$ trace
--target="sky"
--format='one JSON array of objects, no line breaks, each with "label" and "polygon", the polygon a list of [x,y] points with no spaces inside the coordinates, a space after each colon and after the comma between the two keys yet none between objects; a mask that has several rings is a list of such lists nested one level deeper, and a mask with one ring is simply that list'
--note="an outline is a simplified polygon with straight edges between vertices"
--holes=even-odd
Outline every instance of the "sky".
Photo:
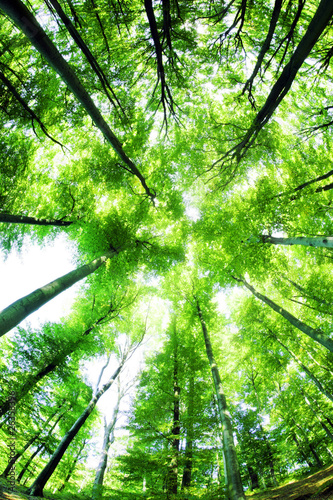
[{"label": "sky", "polygon": [[[61,233],[54,241],[42,248],[37,244],[26,238],[25,239],[20,252],[12,250],[6,259],[5,254],[0,248],[0,311],[8,306],[13,302],[74,269],[76,265],[71,261],[75,255],[75,245],[66,237],[65,233]],[[67,290],[32,314],[24,321],[20,325],[25,328],[29,324],[33,327],[38,327],[46,321],[57,321],[70,312],[72,303],[81,285],[77,283]]]}]

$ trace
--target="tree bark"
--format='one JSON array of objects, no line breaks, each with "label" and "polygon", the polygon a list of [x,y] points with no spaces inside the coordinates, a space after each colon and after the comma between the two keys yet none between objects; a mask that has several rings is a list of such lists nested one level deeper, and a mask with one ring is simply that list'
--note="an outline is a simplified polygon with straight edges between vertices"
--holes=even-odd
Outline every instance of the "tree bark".
[{"label": "tree bark", "polygon": [[36,225],[48,226],[65,227],[71,225],[76,221],[67,221],[60,219],[38,219],[33,217],[21,215],[12,214],[4,213],[0,213],[0,222],[5,223],[27,224]]},{"label": "tree bark", "polygon": [[259,235],[260,241],[263,243],[268,243],[278,245],[278,244],[287,245],[301,245],[305,246],[316,247],[333,248],[333,237],[328,236],[322,237],[293,237],[291,238],[275,237],[267,235]]},{"label": "tree bark", "polygon": [[220,376],[216,363],[207,329],[198,300],[196,298],[196,304],[198,316],[200,321],[205,341],[206,351],[212,374],[218,404],[218,408],[220,419],[222,425],[223,441],[223,446],[225,457],[228,488],[228,493],[230,500],[245,500],[236,452],[234,443],[231,419],[227,404],[226,398],[223,392]]},{"label": "tree bark", "polygon": [[20,0],[0,0],[0,7],[26,36],[38,51],[59,75],[87,112],[96,126],[102,133],[107,141],[126,165],[126,169],[139,179],[148,197],[154,200],[155,194],[148,187],[145,179],[134,163],[129,158],[124,151],[120,142],[110,128],[97,108],[89,94],[78,78],[73,70],[67,62],[62,56],[54,44],[29,10]]},{"label": "tree bark", "polygon": [[70,444],[84,424],[87,419],[94,409],[98,401],[101,397],[111,386],[119,374],[124,364],[125,360],[122,361],[110,379],[94,396],[89,404],[64,437],[53,454],[49,461],[31,486],[26,492],[31,496],[43,496],[43,488],[55,470],[57,466]]},{"label": "tree bark", "polygon": [[166,481],[166,495],[168,500],[176,498],[178,489],[178,463],[180,439],[180,389],[178,379],[178,369],[179,371],[178,362],[178,341],[175,320],[174,321],[174,330],[173,341],[174,345],[173,354],[173,407],[172,436],[172,455],[168,470]]},{"label": "tree bark", "polygon": [[248,132],[243,139],[234,149],[239,159],[242,155],[242,150],[247,151],[254,141],[259,132],[269,120],[290,89],[293,82],[300,68],[308,56],[321,35],[330,22],[333,14],[333,2],[330,0],[321,0],[315,13],[309,24],[305,33],[290,59],[283,69],[281,74],[273,86],[264,104],[257,114]]},{"label": "tree bark", "polygon": [[243,279],[232,277],[237,281],[242,283],[250,290],[253,295],[271,307],[275,311],[288,320],[291,324],[310,337],[314,340],[322,345],[332,352],[333,352],[333,341],[319,329],[315,329],[306,324],[299,320],[290,313],[265,296],[256,291],[252,286]]},{"label": "tree bark", "polygon": [[189,384],[189,397],[188,402],[187,421],[186,436],[185,459],[185,463],[183,473],[181,489],[183,490],[190,487],[191,483],[192,473],[193,449],[194,427],[193,415],[194,411],[194,376],[191,372]]},{"label": "tree bark", "polygon": [[38,289],[26,296],[16,301],[0,312],[0,337],[17,325],[28,316],[50,300],[82,279],[91,274],[95,271],[110,258],[117,254],[117,250],[110,250],[102,256],[76,269]]},{"label": "tree bark", "polygon": [[113,411],[113,414],[109,424],[108,425],[104,416],[104,434],[102,451],[100,456],[100,460],[96,471],[95,478],[92,490],[92,499],[97,500],[102,497],[102,492],[104,477],[107,465],[108,456],[108,452],[110,447],[113,443],[115,439],[114,432],[118,416],[119,411],[119,407],[122,395],[120,390],[120,386],[118,386],[118,396],[116,405]]}]

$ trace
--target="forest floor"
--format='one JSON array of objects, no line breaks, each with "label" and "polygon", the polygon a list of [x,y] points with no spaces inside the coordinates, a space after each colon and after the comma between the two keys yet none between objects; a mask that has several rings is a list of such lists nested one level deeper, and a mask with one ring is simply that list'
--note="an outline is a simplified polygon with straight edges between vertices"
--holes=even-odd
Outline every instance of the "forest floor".
[{"label": "forest floor", "polygon": [[253,494],[246,495],[246,498],[250,500],[329,500],[333,500],[333,465],[332,465],[300,480],[295,480],[281,486]]},{"label": "forest floor", "polygon": [[[333,500],[333,464],[330,466],[302,479],[293,481],[278,487],[269,489],[264,491],[246,495],[246,500]],[[5,486],[5,481],[0,481],[0,500],[40,500],[41,497],[30,497],[26,495],[21,491],[17,490],[11,491]],[[66,497],[59,494],[51,496],[46,493],[45,500],[59,500]],[[72,496],[72,499],[79,500],[80,496],[76,498]]]}]

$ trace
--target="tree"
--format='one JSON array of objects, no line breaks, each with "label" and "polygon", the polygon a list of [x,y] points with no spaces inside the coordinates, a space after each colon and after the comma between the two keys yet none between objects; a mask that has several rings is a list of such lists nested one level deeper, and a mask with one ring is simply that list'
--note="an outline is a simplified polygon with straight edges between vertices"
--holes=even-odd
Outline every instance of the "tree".
[{"label": "tree", "polygon": [[[31,242],[44,249],[55,240],[70,242],[74,270],[15,302],[0,313],[0,376],[1,382],[0,471],[9,470],[8,453],[15,392],[16,441],[15,464],[21,468],[19,479],[35,481],[37,494],[49,485],[52,492],[65,484],[72,496],[90,495],[96,472],[88,468],[103,412],[84,413],[92,402],[90,363],[109,355],[124,335],[139,342],[142,329],[149,335],[139,380],[134,389],[123,441],[125,451],[108,463],[101,462],[95,489],[115,498],[148,496],[217,498],[230,488],[229,496],[243,498],[241,481],[254,488],[271,486],[300,468],[318,467],[332,461],[332,290],[332,145],[333,104],[331,94],[333,5],[329,0],[204,2],[196,0],[97,1],[37,0],[31,5],[20,0],[0,0],[0,237],[4,258],[29,248]],[[72,311],[64,318],[36,326],[29,314],[75,283],[80,283]],[[41,431],[64,398],[72,406],[48,436]],[[112,423],[105,432],[105,451],[112,438]],[[226,463],[221,461],[220,426]],[[2,283],[0,298],[5,304],[6,283]],[[29,327],[18,326],[25,317],[33,322]]]},{"label": "tree", "polygon": [[98,388],[89,404],[80,416],[66,434],[60,443],[47,464],[27,491],[29,495],[42,496],[44,487],[47,482],[55,470],[59,462],[66,451],[69,445],[81,428],[95,407],[98,401],[101,397],[111,386],[119,374],[127,358],[121,360],[119,365],[107,383],[105,383],[99,390]]},{"label": "tree", "polygon": [[214,357],[206,325],[202,313],[198,299],[195,297],[198,316],[201,323],[203,333],[205,341],[207,356],[211,369],[218,405],[222,428],[223,442],[223,451],[225,456],[227,483],[227,493],[231,500],[241,499],[245,497],[243,492],[243,488],[240,475],[238,462],[235,449],[232,425],[225,396],[223,392],[221,380]]}]

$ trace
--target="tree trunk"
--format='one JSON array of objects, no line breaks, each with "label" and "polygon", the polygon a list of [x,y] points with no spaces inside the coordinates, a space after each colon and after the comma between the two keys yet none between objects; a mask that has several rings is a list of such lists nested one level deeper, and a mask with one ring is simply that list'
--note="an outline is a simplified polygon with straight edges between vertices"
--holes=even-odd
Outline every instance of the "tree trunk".
[{"label": "tree trunk", "polygon": [[293,237],[291,238],[275,237],[267,235],[259,235],[260,241],[263,243],[268,243],[278,245],[278,244],[287,245],[301,245],[305,246],[316,247],[333,248],[333,237],[328,236],[318,237]]},{"label": "tree trunk", "polygon": [[223,447],[225,456],[227,481],[228,485],[228,493],[230,500],[245,500],[236,452],[234,443],[232,426],[230,414],[228,410],[226,399],[223,391],[220,377],[212,349],[207,329],[198,300],[196,298],[196,304],[198,316],[200,320],[205,342],[207,356],[211,369],[218,404],[218,408],[220,419],[222,425],[223,441]]},{"label": "tree trunk", "polygon": [[185,463],[183,473],[181,489],[183,490],[190,487],[191,483],[192,470],[193,450],[193,444],[194,430],[193,426],[194,422],[193,420],[194,406],[194,376],[191,372],[189,386],[189,396],[188,403],[186,436],[185,459]]},{"label": "tree trunk", "polygon": [[294,326],[317,342],[326,347],[329,351],[333,352],[333,341],[319,329],[315,329],[306,324],[299,320],[290,313],[265,296],[256,291],[254,288],[243,279],[236,278],[234,277],[235,280],[244,284],[251,292],[255,296],[262,301],[268,305],[275,311],[286,319]]},{"label": "tree trunk", "polygon": [[111,386],[119,374],[125,361],[124,359],[118,367],[109,381],[97,392],[81,415],[66,434],[53,454],[49,461],[26,493],[32,496],[43,496],[43,488],[53,473],[68,447],[79,431],[95,407],[98,401],[101,397]]},{"label": "tree trunk", "polygon": [[257,114],[249,130],[242,141],[235,147],[239,159],[242,155],[242,150],[247,151],[254,141],[260,131],[270,119],[275,111],[290,89],[297,73],[308,56],[321,35],[330,22],[333,14],[333,4],[331,0],[321,0],[313,17],[310,22],[306,31],[290,59],[283,69],[279,77],[276,81],[267,97],[266,101]]},{"label": "tree trunk", "polygon": [[151,199],[155,199],[155,194],[149,189],[143,176],[136,166],[129,158],[124,151],[120,142],[110,128],[97,108],[89,94],[78,78],[73,70],[60,53],[56,47],[32,14],[24,4],[19,0],[0,0],[0,7],[26,36],[38,51],[59,75],[87,112],[96,126],[102,133],[107,141],[126,165],[126,169],[138,178],[146,193]]},{"label": "tree trunk", "polygon": [[51,226],[56,226],[63,227],[68,226],[74,223],[76,221],[67,221],[60,219],[39,219],[32,217],[28,216],[11,214],[5,213],[0,213],[0,222],[5,223],[28,224],[34,225]]},{"label": "tree trunk", "polygon": [[315,449],[315,448],[308,438],[307,433],[299,424],[298,425],[294,419],[293,420],[293,421],[295,425],[302,433],[304,437],[304,441],[305,441],[313,456],[315,460],[318,467],[322,467],[324,465],[323,464]]},{"label": "tree trunk", "polygon": [[178,463],[180,439],[180,389],[178,381],[178,342],[176,325],[174,322],[174,330],[173,341],[174,345],[173,374],[173,414],[172,437],[173,435],[172,444],[172,448],[173,452],[169,466],[166,481],[166,495],[168,500],[176,498],[178,487]]},{"label": "tree trunk", "polygon": [[[17,482],[20,483],[22,479],[23,476],[26,472],[30,466],[30,465],[34,459],[43,448],[45,448],[45,443],[43,442],[41,443],[40,443],[35,451],[30,457],[26,463],[21,470],[17,478]],[[25,480],[25,482],[24,485],[26,482]]]},{"label": "tree trunk", "polygon": [[282,277],[290,283],[300,292],[301,292],[303,297],[312,299],[313,300],[319,303],[332,308],[333,303],[328,302],[321,298],[315,295],[309,293],[305,288],[291,280],[286,276],[282,275]]},{"label": "tree trunk", "polygon": [[100,460],[97,468],[94,482],[92,490],[92,500],[98,500],[102,495],[102,491],[105,471],[106,471],[108,456],[108,452],[110,447],[113,443],[115,438],[114,436],[114,432],[118,416],[120,402],[122,397],[119,384],[118,386],[118,396],[116,405],[113,411],[113,414],[110,422],[108,425],[104,416],[104,435],[102,451],[100,456]]},{"label": "tree trunk", "polygon": [[0,312],[0,337],[17,325],[28,316],[50,300],[73,285],[77,282],[89,275],[95,271],[110,258],[117,254],[117,250],[110,250],[102,256],[92,261],[88,264],[82,266],[51,282],[38,289],[26,296],[16,301]]}]

